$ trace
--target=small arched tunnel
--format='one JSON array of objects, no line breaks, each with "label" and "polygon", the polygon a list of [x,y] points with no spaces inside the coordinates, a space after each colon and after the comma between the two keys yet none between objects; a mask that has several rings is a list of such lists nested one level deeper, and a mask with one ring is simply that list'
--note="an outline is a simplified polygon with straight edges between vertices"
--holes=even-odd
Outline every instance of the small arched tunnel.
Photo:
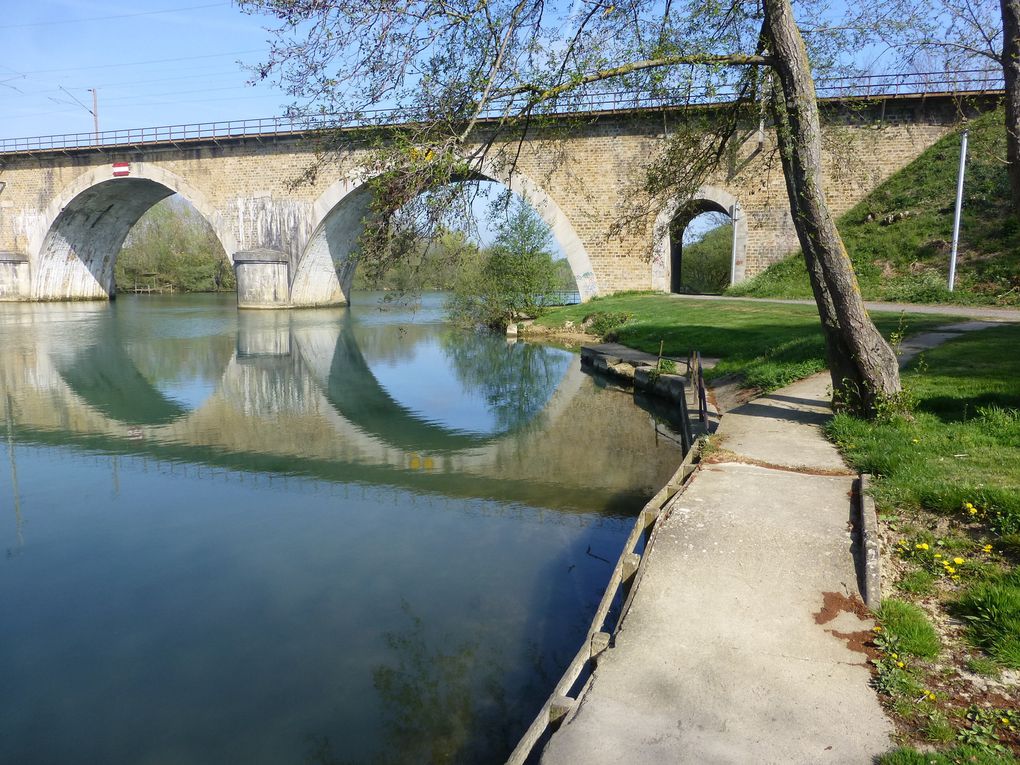
[{"label": "small arched tunnel", "polygon": [[[677,293],[718,294],[735,281],[732,265],[732,258],[734,246],[734,213],[740,214],[736,204],[728,208],[716,200],[704,198],[696,198],[680,206],[669,224],[669,292]],[[690,234],[698,236],[700,240],[690,241]]]},{"label": "small arched tunnel", "polygon": [[[366,182],[341,181],[324,194],[315,205],[318,222],[297,266],[291,286],[291,299],[294,306],[328,305],[348,302],[357,265],[357,249],[365,221],[371,214],[372,190]],[[526,200],[549,227],[552,237],[562,251],[571,268],[581,301],[599,294],[588,253],[565,215],[551,198],[537,184],[517,174],[506,184],[493,173],[478,173],[459,182],[481,182],[501,186]]]}]

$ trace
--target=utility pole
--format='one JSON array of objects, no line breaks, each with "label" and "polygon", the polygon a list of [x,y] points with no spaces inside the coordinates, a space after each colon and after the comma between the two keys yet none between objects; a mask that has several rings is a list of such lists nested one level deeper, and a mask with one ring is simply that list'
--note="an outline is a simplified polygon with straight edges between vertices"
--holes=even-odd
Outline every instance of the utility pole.
[{"label": "utility pole", "polygon": [[94,128],[94,143],[99,144],[98,97],[97,89],[93,88],[87,90],[92,93],[93,99],[93,106],[91,110],[72,93],[62,86],[58,86],[58,88],[73,99],[76,103],[87,111],[93,116]]},{"label": "utility pole", "polygon": [[732,228],[731,257],[730,274],[730,286],[736,285],[737,247],[738,243],[737,238],[737,222],[741,214],[739,200],[731,206],[730,213]]},{"label": "utility pole", "polygon": [[960,159],[959,164],[956,195],[949,271],[948,282],[948,290],[954,292],[957,261],[960,223],[962,207],[968,139],[968,130],[963,130],[961,138]]},{"label": "utility pole", "polygon": [[93,101],[93,105],[92,114],[94,118],[94,132],[97,145],[99,141],[99,129],[98,106],[98,94],[97,89],[93,88],[88,89],[92,93]]}]

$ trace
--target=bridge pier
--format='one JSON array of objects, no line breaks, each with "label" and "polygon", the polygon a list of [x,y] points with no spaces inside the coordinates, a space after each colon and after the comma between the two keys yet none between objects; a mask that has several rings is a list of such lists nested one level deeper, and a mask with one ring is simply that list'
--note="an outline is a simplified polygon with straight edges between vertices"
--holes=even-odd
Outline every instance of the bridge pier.
[{"label": "bridge pier", "polygon": [[0,302],[25,301],[30,299],[31,288],[28,257],[24,253],[5,251],[0,251]]},{"label": "bridge pier", "polygon": [[256,249],[235,253],[233,257],[237,288],[237,308],[266,309],[290,308],[289,272],[290,268],[290,259],[284,252],[268,249]]}]

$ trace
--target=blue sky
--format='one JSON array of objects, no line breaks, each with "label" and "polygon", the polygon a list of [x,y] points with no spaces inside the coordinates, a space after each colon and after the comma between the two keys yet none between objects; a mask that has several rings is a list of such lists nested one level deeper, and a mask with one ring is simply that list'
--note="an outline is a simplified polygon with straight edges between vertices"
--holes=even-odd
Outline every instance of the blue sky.
[{"label": "blue sky", "polygon": [[98,90],[100,130],[273,116],[283,112],[290,98],[267,84],[247,85],[250,75],[241,64],[254,64],[265,58],[268,47],[267,18],[245,15],[228,0],[145,0],[133,3],[110,0],[5,0],[0,27],[0,137],[6,138],[92,131],[92,87]]}]

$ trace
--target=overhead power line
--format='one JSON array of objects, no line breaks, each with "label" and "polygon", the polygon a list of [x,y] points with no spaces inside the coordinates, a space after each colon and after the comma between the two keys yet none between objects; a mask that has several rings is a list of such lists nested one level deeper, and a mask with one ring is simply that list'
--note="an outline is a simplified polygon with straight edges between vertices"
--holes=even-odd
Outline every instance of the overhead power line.
[{"label": "overhead power line", "polygon": [[194,10],[204,9],[228,5],[230,3],[218,2],[215,3],[158,10],[101,16],[66,19],[59,19],[25,23],[0,25],[0,29],[14,29],[45,26],[68,24],[76,24],[97,21],[103,21],[147,16]]},{"label": "overhead power line", "polygon": [[26,75],[47,74],[111,68],[122,68],[149,64],[166,63],[205,59],[218,58],[256,53],[265,53],[264,49],[251,49],[247,50],[202,55],[138,61],[62,68],[16,72],[18,74]]}]

